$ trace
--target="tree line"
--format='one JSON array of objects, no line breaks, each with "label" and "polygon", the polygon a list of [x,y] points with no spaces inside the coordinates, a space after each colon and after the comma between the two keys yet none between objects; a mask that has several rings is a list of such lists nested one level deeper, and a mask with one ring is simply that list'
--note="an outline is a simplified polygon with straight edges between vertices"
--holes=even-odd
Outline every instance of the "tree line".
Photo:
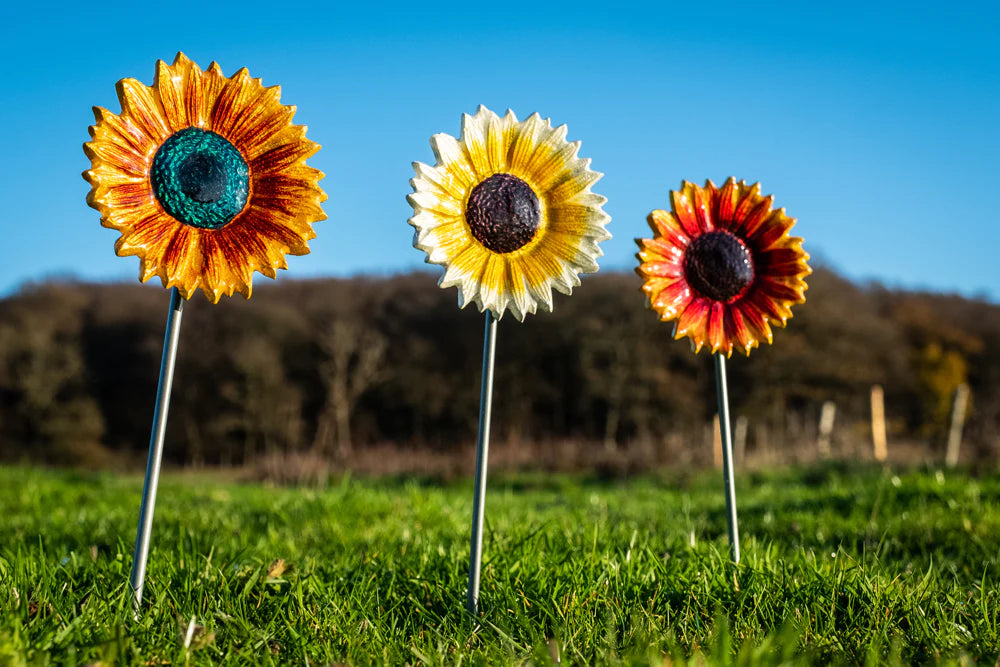
[{"label": "tree line", "polygon": [[[458,310],[454,290],[440,290],[429,272],[388,276],[259,283],[250,302],[229,298],[215,307],[197,297],[185,305],[165,456],[173,464],[247,465],[262,457],[306,453],[337,462],[373,446],[446,453],[470,450],[476,433],[483,319],[474,309]],[[748,419],[748,450],[809,453],[823,401],[837,403],[835,444],[847,456],[869,444],[869,390],[875,384],[884,386],[890,438],[931,456],[943,451],[955,389],[964,382],[972,390],[962,458],[995,461],[1000,433],[1000,307],[982,300],[853,284],[827,269],[810,277],[807,299],[784,330],[776,330],[775,343],[729,362],[732,412]],[[523,324],[504,317],[498,332],[493,438],[498,442],[540,449],[567,442],[611,454],[647,447],[674,461],[703,461],[712,454],[702,446],[715,409],[713,366],[707,354],[696,355],[644,306],[639,279],[632,274],[605,272],[586,278],[571,298],[557,296],[553,312],[531,316]],[[0,303],[0,459],[100,466],[142,461],[147,448],[168,297],[161,288],[130,284],[90,284],[63,281],[29,285]]]}]

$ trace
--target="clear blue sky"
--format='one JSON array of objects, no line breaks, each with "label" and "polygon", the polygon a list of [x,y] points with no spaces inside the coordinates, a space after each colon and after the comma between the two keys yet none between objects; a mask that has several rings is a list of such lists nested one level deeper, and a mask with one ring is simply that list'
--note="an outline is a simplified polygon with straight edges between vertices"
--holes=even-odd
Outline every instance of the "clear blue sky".
[{"label": "clear blue sky", "polygon": [[127,75],[151,84],[155,62],[182,50],[204,67],[216,59],[228,76],[243,65],[268,85],[281,84],[283,102],[298,105],[296,119],[323,148],[310,162],[324,171],[328,220],[318,224],[311,255],[291,259],[288,277],[394,272],[422,266],[422,254],[412,248],[407,201],[412,161],[434,162],[428,139],[435,132],[459,133],[461,112],[473,113],[480,102],[500,113],[510,106],[522,118],[535,111],[569,127],[569,137],[605,176],[593,189],[607,196],[613,239],[604,244],[603,268],[632,269],[635,236],[645,235],[648,210],[669,206],[668,192],[683,180],[757,179],[794,218],[813,258],[856,279],[874,279],[889,285],[951,291],[1000,301],[1000,219],[993,205],[1000,187],[1000,2],[870,3],[658,3],[647,6],[495,2],[444,5],[363,3],[240,2],[222,6],[176,3],[17,2],[0,12],[2,120],[0,295],[27,281],[53,276],[136,280],[138,261],[112,253],[117,233],[99,226],[99,214],[84,204],[88,187],[79,174],[90,165],[82,150],[95,104],[119,111],[114,82]]}]

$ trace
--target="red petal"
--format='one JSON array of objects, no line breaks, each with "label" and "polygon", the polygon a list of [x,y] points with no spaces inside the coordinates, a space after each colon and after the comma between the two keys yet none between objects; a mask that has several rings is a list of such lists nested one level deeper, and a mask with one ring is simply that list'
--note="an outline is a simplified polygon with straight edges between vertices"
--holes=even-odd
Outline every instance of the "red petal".
[{"label": "red petal", "polygon": [[707,327],[707,318],[710,310],[708,301],[702,298],[695,298],[688,304],[675,325],[674,337],[679,338],[686,335],[690,337],[698,350],[706,343]]},{"label": "red petal", "polygon": [[743,318],[745,325],[749,328],[752,339],[757,341],[766,340],[769,344],[774,339],[769,325],[760,310],[751,302],[744,300],[737,307]]},{"label": "red petal", "polygon": [[726,182],[723,187],[717,194],[717,204],[715,208],[717,224],[725,225],[732,222],[737,207],[738,201],[739,189],[734,178],[730,177]]},{"label": "red petal", "polygon": [[[641,247],[649,253],[651,258],[658,257],[667,260],[679,260],[683,255],[683,246],[679,247],[662,238],[655,239],[639,239],[638,241]],[[641,256],[644,253],[640,252]]]},{"label": "red petal", "polygon": [[702,232],[711,231],[714,227],[712,220],[710,207],[712,203],[712,193],[714,189],[714,185],[709,180],[705,189],[693,188],[694,206],[695,215]]},{"label": "red petal", "polygon": [[[713,353],[721,350],[725,352],[728,341],[725,332],[725,317],[726,305],[720,302],[712,302],[711,309],[708,321],[708,338]],[[731,350],[731,342],[728,346],[730,352]]]},{"label": "red petal", "polygon": [[[692,237],[699,235],[701,231],[692,202],[684,192],[672,191],[672,195],[674,211],[675,216],[678,220],[687,234]],[[682,186],[686,191],[691,184],[685,182]],[[696,185],[691,188],[697,189]]]},{"label": "red petal", "polygon": [[661,317],[665,321],[673,319],[685,310],[692,298],[691,292],[685,280],[679,280],[665,288],[651,300],[651,306]]},{"label": "red petal", "polygon": [[[773,201],[773,197],[769,196],[764,198],[743,217],[736,216],[739,221],[737,228],[737,235],[747,238],[752,237],[771,212],[771,208]],[[762,244],[757,247],[767,247]]]},{"label": "red petal", "polygon": [[751,239],[754,244],[757,248],[765,249],[769,248],[777,241],[789,231],[796,221],[788,217],[784,212],[784,208],[773,212],[764,225],[762,225],[759,231],[753,230],[747,232],[747,237],[753,237],[756,231],[758,235]]},{"label": "red petal", "polygon": [[749,351],[754,344],[754,338],[751,334],[738,307],[733,306],[726,309],[726,314],[725,325],[727,338],[731,341],[735,339],[746,354],[749,354]]}]

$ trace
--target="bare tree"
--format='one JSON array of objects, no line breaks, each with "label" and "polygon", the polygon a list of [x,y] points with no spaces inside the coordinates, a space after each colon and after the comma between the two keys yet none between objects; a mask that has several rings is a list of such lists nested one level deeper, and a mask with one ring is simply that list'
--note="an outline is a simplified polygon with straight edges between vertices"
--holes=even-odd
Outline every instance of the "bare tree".
[{"label": "bare tree", "polygon": [[319,365],[320,376],[324,386],[326,398],[318,418],[314,448],[320,451],[341,457],[351,452],[353,445],[351,427],[351,416],[361,395],[378,381],[382,374],[383,362],[388,346],[388,340],[380,331],[363,323],[357,318],[338,317],[327,324],[318,337],[318,344],[325,358]]}]

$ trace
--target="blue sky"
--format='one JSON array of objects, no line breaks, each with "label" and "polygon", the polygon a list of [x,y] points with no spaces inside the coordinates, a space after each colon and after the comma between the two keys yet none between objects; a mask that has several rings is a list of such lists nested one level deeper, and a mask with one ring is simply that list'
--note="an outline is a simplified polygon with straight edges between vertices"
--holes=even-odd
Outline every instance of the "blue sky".
[{"label": "blue sky", "polygon": [[82,150],[94,104],[119,111],[114,83],[125,76],[151,84],[155,61],[182,51],[203,66],[216,59],[228,76],[244,65],[267,85],[282,85],[282,102],[298,106],[296,118],[324,148],[309,162],[326,172],[327,221],[318,224],[311,255],[291,259],[287,278],[396,272],[422,266],[423,254],[413,249],[407,195],[414,160],[434,163],[428,139],[435,132],[459,133],[461,112],[473,113],[480,102],[500,113],[510,106],[521,119],[535,111],[569,128],[569,137],[605,176],[593,189],[607,197],[613,239],[603,245],[602,268],[632,269],[636,236],[645,235],[648,210],[669,206],[668,192],[684,179],[721,181],[730,175],[760,183],[799,223],[796,230],[815,259],[853,278],[1000,300],[1000,220],[993,205],[1000,168],[1000,5],[994,3],[801,3],[570,4],[493,2],[443,5],[364,3],[241,2],[228,5],[169,3],[22,3],[0,10],[0,63],[4,160],[0,164],[2,244],[0,295],[26,282],[56,276],[135,281],[138,261],[113,255],[116,232],[99,227],[99,215],[84,203],[89,187],[79,175],[90,165]]}]

